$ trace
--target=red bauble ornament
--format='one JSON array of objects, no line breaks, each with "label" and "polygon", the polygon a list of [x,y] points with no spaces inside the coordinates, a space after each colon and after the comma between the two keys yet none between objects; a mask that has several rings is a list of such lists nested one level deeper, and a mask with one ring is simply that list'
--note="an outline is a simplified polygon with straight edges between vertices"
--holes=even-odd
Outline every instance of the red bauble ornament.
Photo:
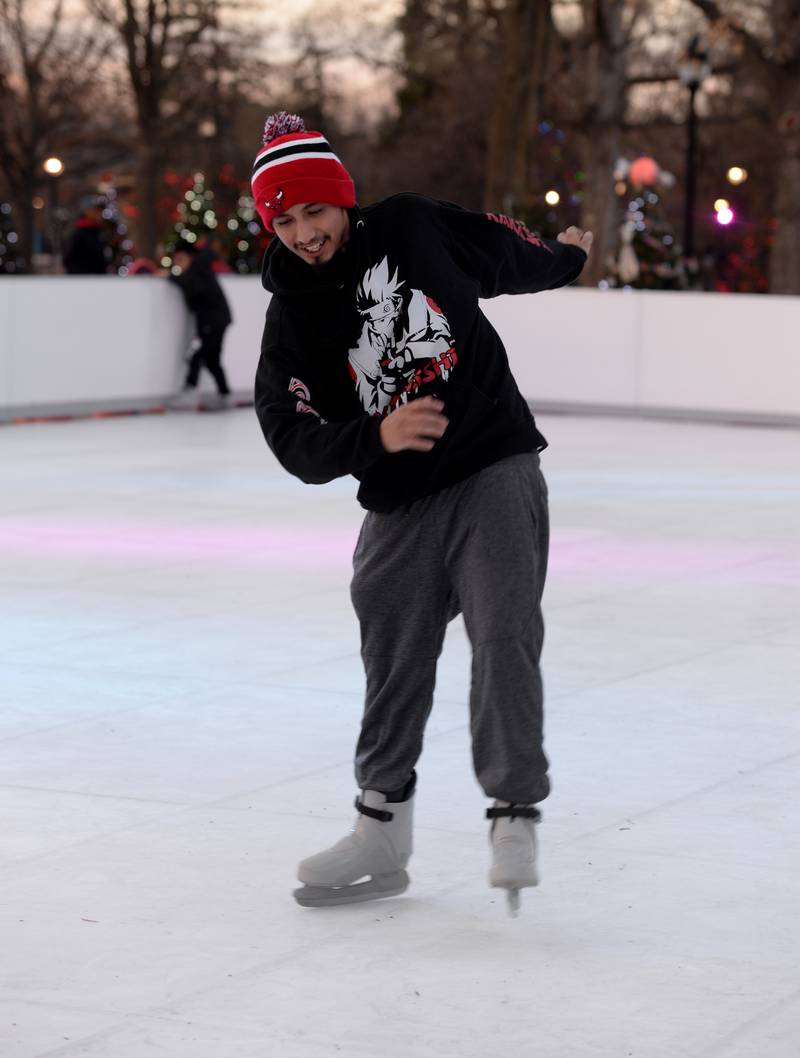
[{"label": "red bauble ornament", "polygon": [[652,158],[648,156],[641,156],[632,163],[629,170],[628,177],[629,182],[635,187],[655,186],[660,173],[660,168],[657,162]]}]

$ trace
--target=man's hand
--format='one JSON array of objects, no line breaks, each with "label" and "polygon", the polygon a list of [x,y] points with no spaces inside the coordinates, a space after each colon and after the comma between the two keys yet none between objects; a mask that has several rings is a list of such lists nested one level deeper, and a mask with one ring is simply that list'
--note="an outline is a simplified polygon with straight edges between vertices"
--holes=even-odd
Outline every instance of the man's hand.
[{"label": "man's hand", "polygon": [[589,231],[584,232],[583,230],[572,225],[564,232],[559,233],[557,237],[557,241],[571,245],[575,245],[579,247],[589,254],[593,240],[593,233]]},{"label": "man's hand", "polygon": [[380,428],[380,435],[383,446],[387,452],[394,453],[404,450],[427,452],[432,450],[436,441],[442,437],[448,425],[448,419],[442,414],[443,402],[433,397],[424,397],[399,407],[389,414],[382,422]]}]

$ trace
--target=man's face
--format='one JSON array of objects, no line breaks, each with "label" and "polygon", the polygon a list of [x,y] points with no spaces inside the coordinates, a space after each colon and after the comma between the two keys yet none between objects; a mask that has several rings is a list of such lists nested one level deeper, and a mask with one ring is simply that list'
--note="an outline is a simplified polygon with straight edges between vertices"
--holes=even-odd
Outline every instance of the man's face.
[{"label": "man's face", "polygon": [[328,263],[349,238],[350,230],[348,212],[341,207],[323,203],[296,204],[274,218],[273,227],[276,235],[285,246],[307,263],[315,267]]}]

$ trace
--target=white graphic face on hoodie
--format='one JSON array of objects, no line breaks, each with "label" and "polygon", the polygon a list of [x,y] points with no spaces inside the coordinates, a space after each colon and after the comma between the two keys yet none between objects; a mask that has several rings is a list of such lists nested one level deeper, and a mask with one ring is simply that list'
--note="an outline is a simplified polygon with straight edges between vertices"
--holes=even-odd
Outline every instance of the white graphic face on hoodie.
[{"label": "white graphic face on hoodie", "polygon": [[[397,271],[391,276],[387,257],[366,272],[359,285],[357,293],[357,306],[364,323],[356,346],[348,351],[350,368],[363,407],[371,414],[382,415],[408,400],[410,393],[421,384],[417,376],[421,364],[448,352],[452,347],[452,337],[448,321],[435,303],[420,290],[406,288]],[[436,375],[446,380],[455,361],[448,359],[437,367]]]}]

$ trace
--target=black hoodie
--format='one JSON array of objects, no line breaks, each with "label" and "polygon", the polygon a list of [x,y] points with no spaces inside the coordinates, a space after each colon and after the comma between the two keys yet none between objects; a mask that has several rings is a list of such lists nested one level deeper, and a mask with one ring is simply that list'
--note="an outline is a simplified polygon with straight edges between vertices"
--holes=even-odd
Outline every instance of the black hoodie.
[{"label": "black hoodie", "polygon": [[[581,248],[539,238],[520,223],[503,216],[475,212],[413,194],[399,194],[362,210],[350,210],[350,239],[329,264],[315,269],[274,239],[265,257],[261,282],[273,295],[267,313],[255,390],[256,413],[269,446],[286,470],[308,483],[323,483],[350,473],[362,482],[357,497],[364,508],[384,513],[445,488],[512,454],[543,449],[547,445],[514,381],[502,341],[479,308],[479,299],[551,289],[570,283],[579,275],[587,257]],[[401,404],[428,394],[443,399],[449,426],[431,452],[386,453],[379,434],[381,419]]]}]

